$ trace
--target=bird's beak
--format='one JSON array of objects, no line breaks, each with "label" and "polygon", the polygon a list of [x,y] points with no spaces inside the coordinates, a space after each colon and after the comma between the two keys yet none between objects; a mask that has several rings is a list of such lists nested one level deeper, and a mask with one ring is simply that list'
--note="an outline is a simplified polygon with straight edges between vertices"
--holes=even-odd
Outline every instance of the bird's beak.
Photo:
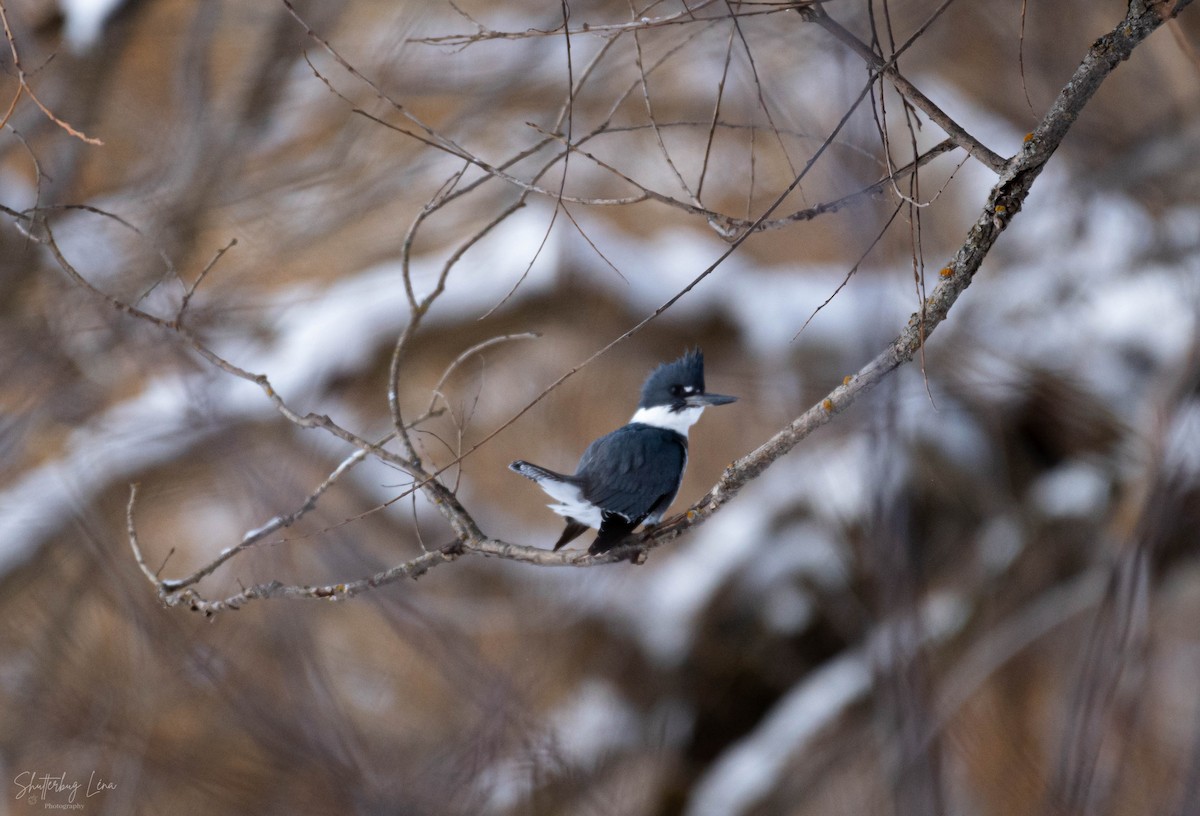
[{"label": "bird's beak", "polygon": [[685,397],[685,403],[690,407],[702,407],[720,405],[731,403],[736,401],[738,397],[716,394],[697,394]]}]

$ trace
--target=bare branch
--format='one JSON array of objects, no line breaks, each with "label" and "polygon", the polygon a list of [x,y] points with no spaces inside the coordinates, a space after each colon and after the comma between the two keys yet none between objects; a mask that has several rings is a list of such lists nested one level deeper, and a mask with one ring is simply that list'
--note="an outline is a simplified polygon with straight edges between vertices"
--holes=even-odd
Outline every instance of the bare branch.
[{"label": "bare branch", "polygon": [[1077,117],[1108,75],[1152,32],[1192,2],[1180,0],[1168,11],[1147,10],[1140,14],[1131,13],[1118,26],[1095,42],[1021,152],[1007,162],[979,217],[946,270],[950,273],[943,277],[925,303],[923,313],[914,313],[900,335],[880,354],[755,450],[733,463],[709,493],[685,512],[617,549],[625,555],[672,540],[692,527],[705,521],[748,483],[807,436],[831,420],[903,363],[909,362],[940,323],[973,278],[1009,221],[1019,212],[1033,184]]},{"label": "bare branch", "polygon": [[[590,34],[609,37],[652,29],[696,23],[706,23],[731,17],[753,17],[780,13],[810,5],[819,0],[795,0],[778,3],[739,3],[739,7],[758,6],[757,10],[732,11],[712,16],[697,16],[698,12],[717,4],[717,0],[701,0],[701,2],[685,7],[683,11],[658,17],[641,16],[630,22],[599,25],[586,24],[569,32],[573,36]],[[499,31],[487,29],[477,23],[478,29],[474,34],[456,34],[408,39],[408,42],[432,45],[452,46],[462,48],[476,43],[493,40],[520,40],[538,37],[555,36],[563,32],[562,26],[551,29],[528,29],[521,31]]]},{"label": "bare branch", "polygon": [[224,246],[219,249],[201,271],[194,282],[187,288],[182,298],[175,318],[177,322],[181,320],[195,293],[207,276],[226,253],[237,244],[237,239],[233,238]]},{"label": "bare branch", "polygon": [[1007,166],[1006,160],[977,140],[899,73],[893,63],[899,52],[889,61],[885,61],[851,33],[831,18],[819,5],[802,7],[798,11],[805,20],[817,24],[857,54],[875,71],[887,77],[901,93],[935,122],[961,147],[994,172],[1000,175]]},{"label": "bare branch", "polygon": [[135,483],[130,485],[130,495],[126,509],[126,527],[128,539],[137,565],[147,579],[156,586],[160,585],[157,575],[146,565],[142,551],[139,545],[134,517],[134,509],[139,485]]},{"label": "bare branch", "polygon": [[[316,507],[321,496],[347,472],[367,458],[368,450],[359,449],[343,460],[321,484],[310,494],[299,508],[288,514],[274,517],[263,525],[246,533],[238,544],[224,550],[213,560],[192,574],[182,579],[159,581],[160,591],[170,593],[193,585],[214,572],[222,565],[242,551],[259,543],[277,531],[291,526]],[[132,525],[132,510],[136,489],[135,485],[129,500],[129,517]],[[376,447],[381,447],[393,438],[394,434],[389,434],[378,442]]]},{"label": "bare branch", "polygon": [[[501,558],[539,566],[590,566],[627,559],[642,560],[649,550],[674,539],[713,516],[751,480],[918,353],[970,283],[1011,219],[1019,213],[1033,184],[1080,113],[1107,76],[1152,32],[1191,3],[1179,0],[1170,8],[1131,9],[1119,26],[1095,42],[1019,154],[999,166],[999,176],[975,222],[933,290],[897,337],[866,365],[750,453],[731,464],[708,493],[686,511],[656,527],[630,536],[624,543],[599,557],[573,551],[554,552],[507,542],[485,535],[451,489],[436,477],[487,442],[574,373],[651,322],[710,274],[778,208],[848,120],[849,111],[791,184],[757,220],[741,233],[721,258],[650,315],[563,376],[508,421],[442,469],[429,473],[417,463],[389,453],[340,429],[325,417],[297,417],[278,401],[282,413],[301,427],[325,427],[360,448],[343,466],[372,454],[405,468],[454,530],[453,542],[358,581],[320,586],[289,586],[276,582],[256,585],[221,601],[207,601],[183,581],[162,581],[145,566],[133,521],[134,488],[127,512],[129,539],[139,567],[168,605],[185,605],[209,615],[262,598],[346,598],[386,583],[418,577],[436,565],[470,554]],[[67,273],[129,315],[184,334],[199,352],[220,368],[258,382],[271,394],[265,379],[228,365],[183,332],[180,327],[99,292],[74,271],[57,250],[51,235],[48,244]],[[417,306],[426,309],[431,301],[427,296]],[[315,502],[325,485],[309,497]],[[266,527],[282,523],[273,519]]]},{"label": "bare branch", "polygon": [[222,600],[212,601],[206,600],[193,589],[185,589],[178,592],[160,591],[160,596],[167,606],[183,606],[211,617],[224,610],[237,610],[250,601],[271,598],[341,600],[405,579],[416,579],[438,564],[455,560],[459,554],[455,544],[448,548],[430,551],[416,558],[359,580],[318,586],[288,585],[275,581],[254,585]]},{"label": "bare branch", "polygon": [[28,76],[23,67],[4,4],[0,1],[0,22],[3,26],[18,80],[18,88],[5,113],[0,119],[0,126],[7,124],[22,94],[26,94],[49,120],[73,137],[90,145],[99,146],[104,144],[100,139],[88,136],[54,114],[37,96],[28,82]]},{"label": "bare branch", "polygon": [[526,332],[499,336],[488,339],[470,347],[457,356],[447,367],[432,390],[432,397],[427,411],[427,415],[432,413],[438,397],[445,401],[442,389],[449,378],[463,363],[483,350],[515,340],[540,338],[541,334],[534,332]]}]

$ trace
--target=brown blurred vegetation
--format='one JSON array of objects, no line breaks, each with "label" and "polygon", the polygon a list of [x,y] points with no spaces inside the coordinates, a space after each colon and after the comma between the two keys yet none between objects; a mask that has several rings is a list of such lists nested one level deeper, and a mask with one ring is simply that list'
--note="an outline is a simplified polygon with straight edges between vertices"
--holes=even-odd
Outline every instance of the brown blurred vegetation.
[{"label": "brown blurred vegetation", "polygon": [[[671,814],[688,812],[699,784],[807,678],[844,654],[867,654],[873,682],[792,752],[745,814],[1188,813],[1200,808],[1199,480],[1177,462],[1170,431],[1200,400],[1198,347],[1166,371],[1146,362],[1144,388],[1115,401],[1058,372],[1018,359],[998,385],[982,358],[1017,359],[972,328],[988,305],[968,295],[922,363],[936,402],[981,430],[968,464],[910,429],[910,412],[935,414],[920,371],[906,371],[790,456],[794,481],[825,480],[829,504],[773,484],[725,509],[756,519],[763,533],[745,559],[725,564],[674,661],[645,646],[638,612],[655,609],[656,575],[697,554],[686,538],[644,564],[562,571],[470,558],[344,603],[262,601],[209,621],[160,604],[131,558],[124,519],[130,481],[142,485],[136,519],[152,568],[185,575],[275,515],[293,510],[350,451],[263,410],[212,404],[237,393],[172,335],[124,316],[65,278],[50,255],[6,218],[0,236],[0,510],[15,519],[37,473],[72,500],[0,547],[0,781],[13,814],[28,808],[10,783],[22,770],[110,779],[118,786],[83,803],[93,813]],[[137,227],[77,209],[53,214],[66,254],[106,292],[139,303],[167,302],[235,237],[189,307],[193,327],[234,355],[254,353],[282,337],[288,307],[320,306],[330,287],[397,257],[408,226],[460,163],[356,111],[400,127],[401,115],[332,59],[280,2],[131,1],[120,8],[91,47],[68,48],[58,5],[40,0],[4,0],[23,65],[38,96],[58,117],[105,144],[90,147],[22,100],[0,138],[0,203],[14,209],[92,204]],[[567,469],[587,441],[627,420],[645,371],[693,344],[705,347],[710,387],[744,397],[698,425],[678,509],[702,494],[721,472],[870,357],[899,326],[864,323],[840,342],[805,337],[771,354],[751,349],[743,326],[716,309],[667,314],[558,389],[462,465],[461,495],[487,529],[516,542],[548,544],[557,531],[537,491],[504,469],[517,456]],[[476,29],[448,3],[309,2],[295,11],[355,68],[422,121],[490,159],[512,155],[554,122],[565,84],[562,37],[503,39],[450,48],[412,39]],[[1125,195],[1153,217],[1138,262],[1178,263],[1196,284],[1199,236],[1177,240],[1165,219],[1197,204],[1200,157],[1199,15],[1188,11],[1123,64],[1079,120],[1054,168],[1080,201]],[[616,277],[563,253],[547,288],[525,290],[492,314],[439,312],[408,350],[402,400],[418,414],[445,368],[475,342],[535,330],[544,338],[499,346],[460,368],[446,386],[469,446],[646,313]],[[1125,13],[1121,2],[1028,3],[1020,42],[1022,3],[959,0],[900,62],[914,83],[970,105],[1001,155],[1012,154],[1093,41]],[[754,122],[755,188],[746,185],[747,130],[718,129],[705,205],[741,216],[762,211],[823,139],[867,77],[854,58],[789,14],[743,20],[759,83],[740,56],[727,101],[729,122]],[[252,550],[204,583],[210,598],[265,579],[310,584],[364,577],[449,538],[438,517],[408,500],[373,511],[405,478],[382,469],[338,484],[284,540]],[[898,202],[890,193],[746,243],[738,258],[785,276],[825,264],[844,271],[860,257]],[[690,160],[701,153],[729,28],[719,29],[654,78],[655,115],[675,148]],[[388,355],[408,316],[399,311],[364,352],[294,397],[302,410],[336,412],[359,427],[386,431]],[[883,165],[872,117],[863,111],[787,206],[809,207],[876,181]],[[186,415],[127,437],[94,464],[71,457],[75,444],[154,383],[178,385]],[[584,225],[632,241],[708,239],[702,220],[649,201],[629,207],[571,207]],[[919,236],[931,279],[979,210],[970,164],[921,216]],[[494,181],[429,221],[414,255],[438,263],[518,193]],[[631,129],[588,148],[675,195],[636,90],[619,110]],[[1059,468],[1083,462],[1102,478],[1103,502],[1081,513],[1045,513],[1035,488]],[[468,15],[507,31],[552,30],[562,22],[557,3],[458,4]],[[631,48],[574,102],[577,133],[598,121],[634,75]],[[861,274],[911,281],[914,232],[900,219]],[[565,193],[588,197],[625,196],[628,187],[576,156]],[[819,528],[836,549],[833,582],[793,568],[807,532]],[[831,510],[856,489],[835,465],[854,450],[868,479],[861,515]],[[899,41],[929,16],[935,3],[907,0],[885,4]],[[572,22],[627,22],[628,5],[571,2]],[[460,429],[445,415],[427,427],[430,457],[448,462]],[[812,601],[803,623],[772,624],[771,598],[796,595]],[[683,27],[641,34],[647,64],[691,34]],[[989,275],[996,287],[1030,256],[1002,241]],[[920,197],[943,188],[962,151],[930,163]],[[866,4],[840,0],[827,10],[866,37]],[[946,621],[916,635],[912,621],[953,595]],[[4,54],[0,100],[17,94],[16,72]],[[742,278],[708,280],[735,300]],[[795,304],[796,330],[820,301]],[[590,44],[577,37],[576,79]],[[336,336],[307,353],[338,353]],[[772,105],[776,138],[757,104]]]}]

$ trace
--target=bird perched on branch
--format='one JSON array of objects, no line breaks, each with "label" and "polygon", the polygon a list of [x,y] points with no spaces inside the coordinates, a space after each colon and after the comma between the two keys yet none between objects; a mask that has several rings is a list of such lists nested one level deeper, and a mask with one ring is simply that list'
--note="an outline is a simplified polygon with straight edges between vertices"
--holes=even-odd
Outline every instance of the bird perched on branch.
[{"label": "bird perched on branch", "polygon": [[509,465],[510,469],[536,482],[557,503],[548,506],[567,521],[566,527],[553,548],[558,550],[591,527],[600,532],[588,551],[593,554],[606,552],[643,522],[648,526],[657,525],[677,494],[687,462],[688,432],[707,406],[733,403],[737,397],[705,393],[702,352],[697,348],[673,362],[658,366],[644,382],[638,408],[628,424],[592,442],[581,457],[574,475],[564,475],[519,459]]}]

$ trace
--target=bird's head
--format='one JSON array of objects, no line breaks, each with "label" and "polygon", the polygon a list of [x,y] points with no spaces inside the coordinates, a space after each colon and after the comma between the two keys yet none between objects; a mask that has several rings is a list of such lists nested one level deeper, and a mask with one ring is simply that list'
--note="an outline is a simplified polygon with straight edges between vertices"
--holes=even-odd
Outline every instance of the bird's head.
[{"label": "bird's head", "polygon": [[703,352],[699,349],[692,349],[675,361],[660,365],[648,376],[642,388],[638,409],[664,408],[676,413],[692,408],[703,408],[712,405],[720,405],[735,402],[737,397],[715,394],[705,392]]}]

